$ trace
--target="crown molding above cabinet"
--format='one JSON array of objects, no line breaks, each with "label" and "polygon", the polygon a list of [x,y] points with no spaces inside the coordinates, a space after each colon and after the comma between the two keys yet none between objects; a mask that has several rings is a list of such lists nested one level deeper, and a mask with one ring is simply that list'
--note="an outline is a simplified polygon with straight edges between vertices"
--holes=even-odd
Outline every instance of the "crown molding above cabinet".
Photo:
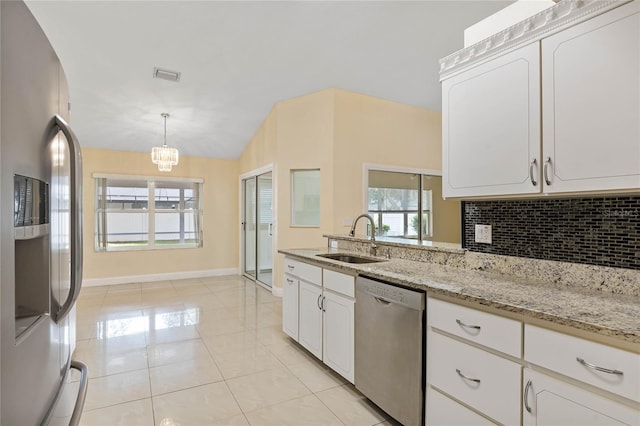
[{"label": "crown molding above cabinet", "polygon": [[563,0],[555,5],[526,19],[477,43],[460,50],[440,60],[440,77],[442,81],[466,67],[483,61],[495,55],[505,53],[516,48],[536,41],[615,8],[633,0]]}]

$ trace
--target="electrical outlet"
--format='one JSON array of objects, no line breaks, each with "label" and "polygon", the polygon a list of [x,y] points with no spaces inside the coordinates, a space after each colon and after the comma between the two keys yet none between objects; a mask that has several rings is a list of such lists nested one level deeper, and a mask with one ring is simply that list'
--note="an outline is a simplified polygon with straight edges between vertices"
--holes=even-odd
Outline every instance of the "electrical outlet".
[{"label": "electrical outlet", "polygon": [[475,242],[478,243],[492,244],[492,225],[485,225],[475,224]]},{"label": "electrical outlet", "polygon": [[329,245],[331,249],[337,249],[338,247],[338,241],[333,239],[330,239],[329,241]]}]

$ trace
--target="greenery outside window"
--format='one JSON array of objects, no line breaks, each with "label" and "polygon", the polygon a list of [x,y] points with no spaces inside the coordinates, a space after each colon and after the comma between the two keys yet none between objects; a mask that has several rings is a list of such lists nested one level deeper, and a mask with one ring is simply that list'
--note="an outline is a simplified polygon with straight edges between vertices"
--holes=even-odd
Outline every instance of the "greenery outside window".
[{"label": "greenery outside window", "polygon": [[95,176],[96,190],[95,207],[95,251],[106,251],[171,248],[202,247],[201,220],[202,216],[201,201],[202,179],[169,179],[157,180],[153,178],[120,176]]},{"label": "greenery outside window", "polygon": [[370,170],[369,175],[368,200],[368,213],[373,217],[377,227],[377,234],[393,237],[416,239],[429,239],[432,235],[432,190],[422,187],[422,181],[423,175],[417,174]]}]

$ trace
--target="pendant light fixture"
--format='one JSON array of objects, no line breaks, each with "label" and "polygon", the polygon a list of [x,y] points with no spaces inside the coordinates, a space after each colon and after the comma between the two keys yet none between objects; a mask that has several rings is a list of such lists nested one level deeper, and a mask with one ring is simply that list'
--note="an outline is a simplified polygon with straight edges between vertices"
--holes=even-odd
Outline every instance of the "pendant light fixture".
[{"label": "pendant light fixture", "polygon": [[168,113],[162,113],[161,115],[164,120],[164,144],[161,146],[153,147],[151,152],[152,162],[158,165],[158,171],[170,172],[173,166],[178,164],[179,156],[179,151],[175,148],[168,147],[166,141],[166,122],[169,115]]}]

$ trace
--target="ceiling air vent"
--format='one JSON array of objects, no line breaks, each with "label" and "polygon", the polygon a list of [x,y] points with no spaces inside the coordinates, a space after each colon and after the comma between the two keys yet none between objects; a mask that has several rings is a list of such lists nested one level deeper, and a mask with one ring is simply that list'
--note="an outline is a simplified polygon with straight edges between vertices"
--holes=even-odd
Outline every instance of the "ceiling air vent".
[{"label": "ceiling air vent", "polygon": [[154,67],[153,73],[153,77],[166,80],[175,82],[179,82],[181,74],[182,73],[174,71],[163,69],[158,67]]}]

